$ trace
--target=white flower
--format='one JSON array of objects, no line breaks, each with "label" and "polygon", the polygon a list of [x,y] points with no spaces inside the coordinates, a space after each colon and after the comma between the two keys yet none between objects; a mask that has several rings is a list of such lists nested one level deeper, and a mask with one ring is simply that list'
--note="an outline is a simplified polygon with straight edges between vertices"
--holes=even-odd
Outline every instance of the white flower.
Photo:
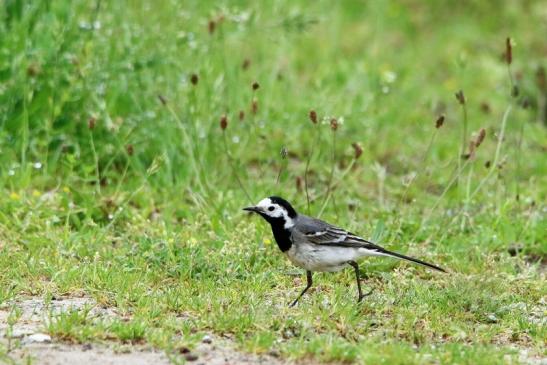
[{"label": "white flower", "polygon": [[391,83],[395,82],[397,78],[397,74],[394,72],[390,70],[386,70],[388,71],[383,72],[382,76],[385,82],[387,83]]}]

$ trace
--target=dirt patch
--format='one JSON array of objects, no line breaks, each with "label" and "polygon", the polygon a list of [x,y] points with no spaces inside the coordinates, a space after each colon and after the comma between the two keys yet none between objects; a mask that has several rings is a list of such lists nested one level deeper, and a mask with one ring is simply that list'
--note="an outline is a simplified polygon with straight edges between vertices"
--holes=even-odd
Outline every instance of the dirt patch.
[{"label": "dirt patch", "polygon": [[[175,356],[156,350],[145,345],[137,346],[125,346],[117,343],[107,344],[69,344],[57,341],[49,336],[45,328],[45,323],[50,316],[69,311],[89,310],[90,315],[115,318],[117,314],[115,310],[99,306],[92,298],[65,298],[53,300],[46,304],[42,299],[31,298],[4,303],[0,308],[0,342],[5,348],[9,347],[8,358],[15,363],[26,363],[29,358],[33,364],[48,365],[74,364],[89,365],[142,365],[146,364],[165,365],[172,363],[172,359],[177,358],[177,364],[183,359],[190,364],[225,365],[288,364],[275,356],[246,354],[236,350],[234,343],[227,339],[222,339],[211,336],[205,336],[202,342],[194,349]],[[9,322],[15,312],[18,312],[17,320],[10,324]]]},{"label": "dirt patch", "polygon": [[25,363],[28,358],[32,359],[32,364],[49,365],[63,365],[70,364],[93,365],[105,364],[106,365],[142,365],[152,364],[159,365],[166,365],[170,364],[169,359],[163,354],[159,352],[133,350],[126,353],[119,353],[108,347],[104,346],[74,345],[53,343],[49,344],[34,344],[26,345],[11,352],[10,357],[17,363]]}]

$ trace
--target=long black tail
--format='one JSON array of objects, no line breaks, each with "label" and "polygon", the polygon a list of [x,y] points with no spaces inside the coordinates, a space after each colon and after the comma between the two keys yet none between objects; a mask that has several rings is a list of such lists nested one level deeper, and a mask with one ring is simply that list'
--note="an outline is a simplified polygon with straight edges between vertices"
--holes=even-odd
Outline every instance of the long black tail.
[{"label": "long black tail", "polygon": [[445,270],[437,266],[418,259],[403,255],[395,252],[390,251],[383,249],[382,253],[388,256],[391,256],[409,261],[437,270],[442,272],[446,272]]}]

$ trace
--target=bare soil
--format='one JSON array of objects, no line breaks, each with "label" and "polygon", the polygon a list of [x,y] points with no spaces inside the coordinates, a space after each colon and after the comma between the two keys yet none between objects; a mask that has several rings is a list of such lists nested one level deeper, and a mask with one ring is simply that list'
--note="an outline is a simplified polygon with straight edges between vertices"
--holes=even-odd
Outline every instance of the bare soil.
[{"label": "bare soil", "polygon": [[[21,363],[27,364],[29,358],[32,364],[49,365],[73,364],[86,365],[143,365],[147,364],[162,365],[172,364],[169,354],[144,345],[121,345],[117,343],[101,343],[73,344],[62,342],[50,337],[45,328],[45,321],[50,313],[57,314],[65,311],[90,309],[92,315],[113,317],[117,315],[114,309],[100,307],[92,298],[66,298],[54,300],[47,306],[41,298],[30,298],[6,303],[0,307],[0,342],[10,348],[6,362]],[[226,339],[207,335],[203,342],[191,351],[177,356],[186,360],[188,364],[226,365],[287,364],[287,362],[274,356],[266,355],[247,354],[235,349],[235,344]],[[19,319],[10,328],[8,321],[10,313],[14,308],[18,308],[21,312]],[[0,363],[4,360],[0,357]]]}]

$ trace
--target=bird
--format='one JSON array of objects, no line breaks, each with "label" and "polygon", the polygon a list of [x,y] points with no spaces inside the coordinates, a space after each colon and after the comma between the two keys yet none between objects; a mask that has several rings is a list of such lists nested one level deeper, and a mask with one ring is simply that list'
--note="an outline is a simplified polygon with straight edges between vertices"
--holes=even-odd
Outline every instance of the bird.
[{"label": "bird", "polygon": [[271,196],[261,200],[257,205],[243,208],[244,211],[258,214],[270,224],[274,238],[279,248],[293,264],[306,270],[307,285],[294,301],[288,306],[293,307],[313,284],[312,276],[314,272],[336,272],[348,267],[353,267],[356,277],[358,293],[358,303],[373,291],[363,294],[361,286],[358,260],[363,257],[370,256],[383,256],[406,260],[442,272],[446,272],[443,268],[424,261],[388,250],[372,242],[343,229],[319,219],[298,213],[288,201],[278,196]]}]

